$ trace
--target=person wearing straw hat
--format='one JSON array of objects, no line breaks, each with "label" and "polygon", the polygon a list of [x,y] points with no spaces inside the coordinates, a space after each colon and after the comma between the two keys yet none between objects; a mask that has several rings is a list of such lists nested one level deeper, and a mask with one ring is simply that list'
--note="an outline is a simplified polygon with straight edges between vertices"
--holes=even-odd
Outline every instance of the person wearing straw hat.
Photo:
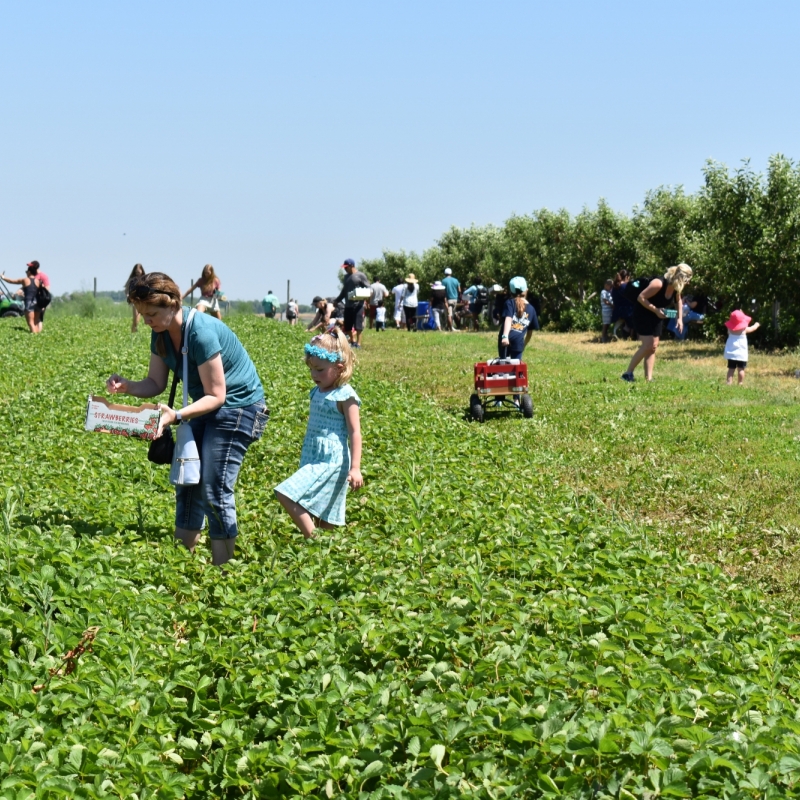
[{"label": "person wearing straw hat", "polygon": [[415,324],[418,304],[418,281],[413,273],[409,273],[405,280],[405,285],[401,297],[402,306],[405,318],[407,331],[413,331],[417,328]]},{"label": "person wearing straw hat", "polygon": [[747,334],[752,333],[760,327],[760,323],[756,323],[750,327],[751,317],[738,309],[731,312],[730,318],[724,323],[729,332],[724,351],[724,356],[727,360],[728,371],[726,381],[728,385],[732,384],[734,374],[738,369],[738,385],[743,384],[748,358],[748,347]]}]

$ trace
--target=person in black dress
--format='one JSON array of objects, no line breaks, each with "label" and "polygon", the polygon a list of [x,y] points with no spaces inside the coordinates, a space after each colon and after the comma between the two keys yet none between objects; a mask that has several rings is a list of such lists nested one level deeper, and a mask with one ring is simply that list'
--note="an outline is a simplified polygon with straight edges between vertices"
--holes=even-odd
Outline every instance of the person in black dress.
[{"label": "person in black dress", "polygon": [[668,318],[663,309],[674,304],[677,309],[677,329],[682,332],[683,327],[681,293],[692,277],[692,268],[682,263],[668,269],[662,278],[654,278],[639,295],[633,309],[633,322],[634,328],[640,339],[640,346],[631,359],[628,369],[621,377],[628,382],[634,381],[634,371],[639,362],[644,361],[645,380],[649,382],[652,378],[656,352],[663,329],[663,321]]}]

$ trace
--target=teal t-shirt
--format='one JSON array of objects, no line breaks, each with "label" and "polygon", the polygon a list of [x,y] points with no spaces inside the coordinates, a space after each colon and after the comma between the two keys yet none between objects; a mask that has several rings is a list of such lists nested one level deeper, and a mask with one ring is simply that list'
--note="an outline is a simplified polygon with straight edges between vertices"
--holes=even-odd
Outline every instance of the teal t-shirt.
[{"label": "teal t-shirt", "polygon": [[447,294],[447,298],[450,300],[458,299],[458,293],[460,286],[459,280],[452,276],[447,276],[442,281],[442,282],[446,288]]},{"label": "teal t-shirt", "polygon": [[[198,312],[194,315],[188,341],[188,392],[193,402],[201,399],[205,393],[199,374],[198,366],[203,364],[216,355],[221,355],[226,387],[225,407],[241,408],[264,400],[264,391],[255,367],[246,350],[233,332],[221,321],[210,315]],[[178,377],[182,378],[182,354],[176,353],[169,335],[163,335],[166,352],[165,361],[170,369],[177,372]],[[159,333],[151,332],[151,352],[157,355],[156,344]],[[190,310],[183,306],[184,327]]]}]

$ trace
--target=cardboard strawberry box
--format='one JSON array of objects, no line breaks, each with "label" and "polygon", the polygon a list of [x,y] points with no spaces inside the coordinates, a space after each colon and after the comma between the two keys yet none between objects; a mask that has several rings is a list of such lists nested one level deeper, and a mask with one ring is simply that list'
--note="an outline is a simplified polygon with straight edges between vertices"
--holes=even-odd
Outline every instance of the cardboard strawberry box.
[{"label": "cardboard strawberry box", "polygon": [[86,414],[85,430],[92,432],[100,432],[140,439],[153,440],[157,432],[161,413],[157,405],[149,403],[137,407],[120,404],[112,403],[102,397],[89,395]]}]

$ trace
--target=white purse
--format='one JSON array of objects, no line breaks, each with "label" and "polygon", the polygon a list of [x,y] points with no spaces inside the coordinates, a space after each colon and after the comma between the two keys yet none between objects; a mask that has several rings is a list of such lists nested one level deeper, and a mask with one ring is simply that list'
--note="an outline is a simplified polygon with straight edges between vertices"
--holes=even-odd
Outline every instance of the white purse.
[{"label": "white purse", "polygon": [[[172,484],[178,486],[191,486],[199,484],[201,475],[201,463],[198,449],[189,422],[184,420],[179,424],[177,433],[169,479]],[[184,337],[182,350],[183,366],[182,376],[183,390],[183,409],[188,405],[188,337],[193,318],[196,312],[193,308],[189,313],[184,331]]]}]

